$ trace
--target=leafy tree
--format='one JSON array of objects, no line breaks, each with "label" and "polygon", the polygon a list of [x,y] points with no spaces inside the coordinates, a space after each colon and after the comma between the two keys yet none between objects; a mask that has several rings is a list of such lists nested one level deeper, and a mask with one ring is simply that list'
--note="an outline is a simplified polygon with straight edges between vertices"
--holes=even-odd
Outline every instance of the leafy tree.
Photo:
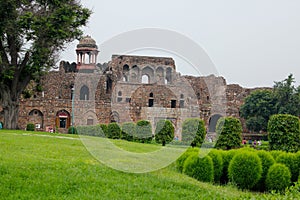
[{"label": "leafy tree", "polygon": [[276,104],[275,106],[278,114],[289,114],[297,116],[300,116],[300,87],[299,85],[297,89],[294,85],[295,82],[292,74],[290,74],[286,79],[280,82],[275,82],[274,89],[274,95],[276,100]]},{"label": "leafy tree", "polygon": [[63,49],[65,44],[79,38],[82,34],[80,27],[85,25],[91,13],[91,11],[81,6],[79,1],[75,0],[61,0],[57,1],[43,0],[38,0],[34,1],[30,0],[1,0],[0,3],[0,86],[0,102],[4,111],[4,127],[8,129],[17,129],[19,97],[31,80],[38,80],[43,73],[48,71],[55,64],[58,53]]},{"label": "leafy tree", "polygon": [[240,147],[242,140],[242,126],[240,120],[236,118],[232,117],[223,117],[218,120],[217,124],[216,129],[217,134],[219,137],[215,146],[218,148],[225,149],[230,149]]},{"label": "leafy tree", "polygon": [[261,130],[266,131],[267,129],[267,124],[270,116],[276,113],[275,104],[276,104],[274,96],[272,91],[268,90],[256,90],[251,93],[248,97],[246,97],[244,104],[241,106],[240,111],[241,117],[245,118],[246,120],[246,125],[249,130],[257,132]]},{"label": "leafy tree", "polygon": [[152,138],[152,127],[150,121],[144,120],[139,120],[136,125],[136,130],[134,138],[134,140],[144,143],[147,142],[151,142]]},{"label": "leafy tree", "polygon": [[132,122],[125,122],[124,124],[123,122],[121,129],[122,127],[122,139],[129,140],[127,141],[132,141],[134,136],[135,134],[136,136],[135,130],[136,132],[136,124]]},{"label": "leafy tree", "polygon": [[190,118],[192,119],[187,119],[183,122],[182,129],[182,141],[189,144],[194,147],[194,146],[201,147],[202,144],[205,138],[206,134],[205,124],[204,121],[196,118]]},{"label": "leafy tree", "polygon": [[121,137],[121,128],[118,123],[114,122],[110,123],[109,123],[107,127],[107,137],[113,139],[120,139]]},{"label": "leafy tree", "polygon": [[155,133],[155,140],[157,143],[161,143],[163,147],[164,145],[172,141],[174,137],[174,127],[171,122],[170,120],[159,120],[156,126]]}]

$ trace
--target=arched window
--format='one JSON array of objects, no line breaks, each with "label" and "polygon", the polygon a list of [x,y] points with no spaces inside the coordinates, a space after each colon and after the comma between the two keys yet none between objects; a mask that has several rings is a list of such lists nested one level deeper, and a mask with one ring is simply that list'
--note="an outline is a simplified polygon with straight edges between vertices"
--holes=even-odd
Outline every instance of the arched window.
[{"label": "arched window", "polygon": [[154,99],[153,98],[154,96],[152,92],[149,94],[148,105],[148,107],[153,107],[154,103]]},{"label": "arched window", "polygon": [[80,92],[80,100],[89,100],[89,88],[85,85],[81,87]]},{"label": "arched window", "polygon": [[148,96],[153,98],[154,96],[152,92],[149,94],[150,95]]},{"label": "arched window", "polygon": [[143,75],[142,78],[142,83],[149,84],[150,82],[149,76],[147,75]]}]

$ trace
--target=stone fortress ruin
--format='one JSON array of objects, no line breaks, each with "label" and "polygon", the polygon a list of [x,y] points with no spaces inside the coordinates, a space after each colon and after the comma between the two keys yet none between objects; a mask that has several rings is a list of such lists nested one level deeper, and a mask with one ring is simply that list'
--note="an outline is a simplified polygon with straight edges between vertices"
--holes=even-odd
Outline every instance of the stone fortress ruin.
[{"label": "stone fortress ruin", "polygon": [[[19,118],[18,125],[20,129],[25,129],[28,123],[34,123],[37,131],[46,131],[57,128],[59,132],[66,132],[70,126],[87,125],[115,122],[121,123],[126,122],[136,122],[142,119],[150,120],[153,126],[160,119],[170,119],[175,127],[180,139],[180,128],[183,121],[187,118],[202,118],[206,123],[208,132],[214,132],[217,120],[222,116],[230,116],[239,117],[239,109],[244,99],[253,89],[247,89],[235,84],[226,85],[226,80],[222,77],[217,77],[213,75],[203,77],[185,76],[176,71],[176,66],[174,60],[168,57],[157,57],[122,55],[113,55],[110,62],[102,64],[97,63],[98,49],[95,40],[87,36],[80,40],[76,50],[77,62],[72,63],[61,61],[58,71],[51,71],[41,78],[39,83],[33,82],[26,88],[27,98],[23,95],[19,107]],[[0,116],[0,122],[4,118]]]}]

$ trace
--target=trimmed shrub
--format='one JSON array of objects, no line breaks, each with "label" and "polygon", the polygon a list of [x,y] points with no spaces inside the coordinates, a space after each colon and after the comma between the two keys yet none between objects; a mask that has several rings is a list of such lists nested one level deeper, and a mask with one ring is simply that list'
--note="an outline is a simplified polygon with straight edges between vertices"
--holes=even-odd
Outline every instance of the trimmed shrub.
[{"label": "trimmed shrub", "polygon": [[279,114],[271,116],[271,117],[268,123],[268,130],[269,144],[270,150],[281,150],[289,152],[297,152],[300,148],[300,127],[299,118],[295,116],[287,114]]},{"label": "trimmed shrub", "polygon": [[234,156],[230,162],[228,169],[228,176],[230,181],[234,183],[239,187],[237,188],[246,189],[250,189],[254,187],[261,177],[262,171],[262,163],[260,159],[256,153],[252,152],[243,151],[238,153]]},{"label": "trimmed shrub", "polygon": [[276,159],[280,154],[284,153],[285,152],[278,150],[273,150],[271,151],[270,152],[270,153],[274,159],[275,161]]},{"label": "trimmed shrub", "polygon": [[281,163],[287,166],[289,169],[291,173],[291,181],[293,182],[297,182],[299,174],[299,169],[296,155],[293,153],[282,153],[276,158],[276,162],[279,163]]},{"label": "trimmed shrub", "polygon": [[122,134],[121,138],[126,140],[129,141],[133,141],[133,138],[136,133],[135,134],[136,128],[136,124],[132,122],[125,122],[124,124],[123,122],[121,129],[122,127]]},{"label": "trimmed shrub", "polygon": [[158,143],[162,144],[162,146],[166,146],[164,145],[172,141],[174,137],[174,127],[171,122],[170,120],[159,120],[157,124],[156,123],[155,136],[155,141]]},{"label": "trimmed shrub", "polygon": [[99,124],[100,130],[100,134],[104,136],[102,137],[107,137],[107,125],[105,124]]},{"label": "trimmed shrub", "polygon": [[199,153],[199,148],[188,148],[176,161],[176,167],[180,173],[181,171],[182,173],[183,169],[184,163],[187,158],[191,155],[194,154],[198,155]]},{"label": "trimmed shrub", "polygon": [[276,163],[270,167],[267,174],[266,181],[266,186],[269,191],[275,190],[276,191],[282,192],[290,185],[291,175],[290,171],[286,165],[280,163]]},{"label": "trimmed shrub", "polygon": [[26,127],[26,131],[35,131],[35,125],[32,123],[28,123]]},{"label": "trimmed shrub", "polygon": [[242,138],[242,126],[240,120],[236,118],[232,117],[221,117],[218,121],[216,127],[216,131],[218,136],[219,136],[215,146],[216,148],[227,149],[237,148],[241,146]]},{"label": "trimmed shrub", "polygon": [[223,165],[223,159],[220,151],[214,149],[210,151],[208,155],[212,158],[214,169],[214,182],[216,183],[220,183],[221,175],[222,177]]},{"label": "trimmed shrub", "polygon": [[229,151],[220,151],[222,156],[223,162],[223,168],[220,182],[223,184],[224,184],[228,183],[229,179],[228,181],[228,167],[230,162],[237,152],[237,150],[231,150]]},{"label": "trimmed shrub", "polygon": [[262,175],[259,181],[255,186],[255,190],[258,190],[262,192],[266,190],[266,187],[265,182],[268,171],[271,166],[275,163],[275,159],[273,158],[269,152],[262,150],[260,151],[258,151],[257,154],[261,160],[262,162]]},{"label": "trimmed shrub", "polygon": [[134,136],[134,140],[137,141],[144,143],[148,143],[152,141],[153,136],[152,135],[152,127],[150,121],[145,120],[141,120],[137,122],[136,127],[136,135]]},{"label": "trimmed shrub", "polygon": [[121,135],[121,129],[119,125],[115,122],[110,123],[108,124],[107,133],[107,137],[113,139],[120,139]]},{"label": "trimmed shrub", "polygon": [[212,182],[213,180],[214,169],[213,166],[213,162],[209,155],[202,158],[199,157],[199,155],[193,154],[186,159],[184,163],[183,172],[189,176],[194,178],[200,181],[207,182]]},{"label": "trimmed shrub", "polygon": [[68,134],[78,134],[76,127],[72,126],[68,128]]},{"label": "trimmed shrub", "polygon": [[205,124],[204,121],[197,118],[193,118],[191,119],[187,119],[183,122],[182,127],[182,142],[189,144],[194,147],[194,146],[201,147],[202,144],[205,138],[206,134]]},{"label": "trimmed shrub", "polygon": [[76,127],[77,131],[77,133],[81,135],[94,136],[101,137],[105,137],[104,132],[103,134],[101,127],[100,129],[100,125],[92,125],[94,126],[88,125],[90,126],[78,126]]}]

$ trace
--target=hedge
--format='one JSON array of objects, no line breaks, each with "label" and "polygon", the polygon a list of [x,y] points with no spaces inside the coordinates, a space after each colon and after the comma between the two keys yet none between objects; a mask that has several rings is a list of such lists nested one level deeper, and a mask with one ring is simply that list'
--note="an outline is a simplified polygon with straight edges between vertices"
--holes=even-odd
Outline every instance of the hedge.
[{"label": "hedge", "polygon": [[223,169],[223,159],[221,153],[221,151],[213,149],[213,150],[210,151],[208,155],[212,158],[214,169],[214,182],[216,183],[220,183],[221,178]]},{"label": "hedge", "polygon": [[283,164],[279,163],[274,163],[276,164],[272,165],[268,171],[266,179],[266,188],[270,191],[275,190],[281,192],[282,192],[290,185],[291,175],[289,168]]},{"label": "hedge", "polygon": [[289,169],[291,173],[291,181],[293,182],[297,182],[299,174],[299,170],[298,161],[296,155],[293,153],[282,153],[276,158],[276,162],[279,163],[281,163],[287,166]]},{"label": "hedge", "polygon": [[204,121],[197,118],[190,118],[192,119],[187,119],[183,122],[182,127],[182,142],[185,143],[189,144],[192,146],[194,146],[201,147],[201,146],[204,141],[206,134],[205,124]]},{"label": "hedge", "polygon": [[180,173],[181,171],[182,173],[183,169],[184,163],[187,158],[191,155],[194,154],[198,155],[199,154],[199,150],[201,149],[197,148],[188,148],[176,161],[176,167]]},{"label": "hedge", "polygon": [[155,134],[155,141],[158,143],[162,144],[162,146],[166,146],[164,145],[170,142],[174,139],[174,127],[171,121],[169,120],[159,120],[156,125]]},{"label": "hedge", "polygon": [[109,124],[108,123],[107,132],[107,137],[111,139],[120,139],[121,137],[121,129],[119,125],[117,124],[119,123],[113,122]]},{"label": "hedge", "polygon": [[152,141],[153,136],[152,135],[152,127],[150,121],[145,120],[141,120],[137,122],[136,127],[136,133],[134,137],[134,140],[140,142],[144,143],[148,143]]}]

